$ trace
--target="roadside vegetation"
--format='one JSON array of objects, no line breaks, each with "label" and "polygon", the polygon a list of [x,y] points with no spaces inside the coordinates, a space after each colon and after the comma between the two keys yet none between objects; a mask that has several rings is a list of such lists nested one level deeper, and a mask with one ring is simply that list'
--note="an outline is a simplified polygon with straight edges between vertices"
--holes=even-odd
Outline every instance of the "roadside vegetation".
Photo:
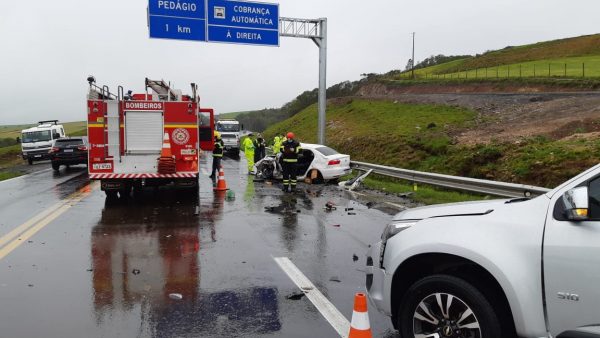
[{"label": "roadside vegetation", "polygon": [[[21,167],[28,165],[21,157],[21,146],[17,141],[17,137],[21,137],[21,130],[37,125],[38,124],[29,124],[27,125],[10,125],[0,126],[0,181],[22,175],[26,172]],[[71,122],[63,123],[67,135],[72,136],[83,136],[87,135],[87,126],[85,121],[79,121],[77,122]]]},{"label": "roadside vegetation", "polygon": [[468,193],[445,189],[422,184],[413,185],[413,183],[378,175],[369,175],[363,182],[363,186],[371,189],[405,197],[417,202],[427,205],[446,203],[452,203],[468,201],[489,199],[493,197],[472,193]]},{"label": "roadside vegetation", "polygon": [[[508,142],[492,141],[488,143],[468,145],[456,143],[456,138],[461,132],[476,127],[476,113],[464,108],[439,105],[404,104],[391,101],[348,98],[335,100],[329,103],[327,115],[327,143],[340,152],[350,154],[353,160],[362,161],[409,169],[501,181],[536,185],[552,188],[580,172],[600,162],[600,137],[589,134],[584,126],[574,130],[572,136],[555,139],[544,136],[524,138]],[[287,120],[274,125],[265,131],[264,135],[270,140],[275,134],[293,130],[301,142],[316,143],[317,119],[317,106],[312,106]],[[597,121],[590,124],[589,129],[600,123],[600,116]]]},{"label": "roadside vegetation", "polygon": [[[600,78],[600,34],[584,36],[543,42],[520,46],[509,46],[497,51],[490,51],[473,56],[461,56],[453,57],[440,55],[428,58],[415,66],[415,77],[419,79],[440,80],[514,78]],[[389,80],[410,79],[412,73],[408,68],[405,72],[394,71],[389,73],[383,78]]]}]

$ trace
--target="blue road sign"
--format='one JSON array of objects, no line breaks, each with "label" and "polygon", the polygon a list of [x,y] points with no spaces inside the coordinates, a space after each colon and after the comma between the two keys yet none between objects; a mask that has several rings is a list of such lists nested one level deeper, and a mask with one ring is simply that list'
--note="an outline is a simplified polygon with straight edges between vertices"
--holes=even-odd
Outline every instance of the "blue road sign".
[{"label": "blue road sign", "polygon": [[151,38],[158,38],[188,40],[202,41],[206,41],[206,22],[205,18],[206,10],[206,0],[149,0],[148,12],[149,18],[149,29]]},{"label": "blue road sign", "polygon": [[161,16],[149,16],[150,26],[150,37],[153,38],[176,39],[183,40],[206,41],[206,25],[205,20],[192,19]]},{"label": "blue road sign", "polygon": [[279,46],[279,4],[226,0],[149,0],[148,12],[150,37],[155,38],[188,40],[274,46]]},{"label": "blue road sign", "polygon": [[225,0],[207,0],[207,4],[208,34],[207,38],[209,42],[220,42],[275,46],[279,46],[279,9],[277,4],[272,4],[253,2]]},{"label": "blue road sign", "polygon": [[231,27],[209,25],[208,30],[209,42],[220,42],[244,44],[264,45],[275,46],[279,46],[279,32],[276,30],[271,30],[251,29]]}]

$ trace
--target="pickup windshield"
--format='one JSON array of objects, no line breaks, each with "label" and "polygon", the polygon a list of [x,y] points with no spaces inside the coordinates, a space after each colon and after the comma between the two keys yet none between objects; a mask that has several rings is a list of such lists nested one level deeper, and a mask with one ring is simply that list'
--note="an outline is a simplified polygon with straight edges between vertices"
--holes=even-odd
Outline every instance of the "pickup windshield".
[{"label": "pickup windshield", "polygon": [[51,132],[50,130],[46,130],[44,131],[26,132],[22,133],[22,143],[28,143],[45,141],[49,141],[52,139],[51,136]]},{"label": "pickup windshield", "polygon": [[220,132],[239,132],[240,130],[240,125],[238,124],[225,124],[217,123],[216,129]]}]

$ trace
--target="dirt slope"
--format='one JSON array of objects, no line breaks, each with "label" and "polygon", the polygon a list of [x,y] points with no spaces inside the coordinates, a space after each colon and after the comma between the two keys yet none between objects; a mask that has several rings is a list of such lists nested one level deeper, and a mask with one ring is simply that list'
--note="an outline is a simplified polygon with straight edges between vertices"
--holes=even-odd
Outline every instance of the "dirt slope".
[{"label": "dirt slope", "polygon": [[484,143],[488,143],[493,140],[501,142],[517,141],[522,138],[542,135],[555,140],[570,137],[574,134],[583,134],[590,133],[590,137],[597,138],[600,130],[600,92],[536,92],[545,88],[526,88],[521,88],[525,93],[519,91],[498,93],[480,92],[473,92],[472,86],[465,86],[464,91],[459,88],[453,88],[453,92],[442,93],[431,88],[424,88],[407,90],[403,88],[395,88],[378,84],[363,87],[357,95],[367,98],[389,99],[405,103],[430,103],[464,107],[475,110],[478,114],[477,123],[467,130],[462,130],[455,136],[458,143],[468,145]]}]

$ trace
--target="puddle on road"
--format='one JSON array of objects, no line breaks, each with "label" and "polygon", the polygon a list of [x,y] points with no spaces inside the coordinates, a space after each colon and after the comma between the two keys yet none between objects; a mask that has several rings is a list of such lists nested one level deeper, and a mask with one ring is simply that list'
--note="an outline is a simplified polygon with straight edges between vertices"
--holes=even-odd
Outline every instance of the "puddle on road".
[{"label": "puddle on road", "polygon": [[[115,317],[122,317],[125,312],[132,322],[142,321],[139,325],[142,336],[225,336],[270,334],[281,330],[278,294],[278,289],[274,287],[250,287],[219,291],[203,291],[200,286],[201,277],[200,256],[205,241],[215,241],[215,223],[222,219],[226,193],[215,193],[212,197],[203,198],[200,216],[194,216],[196,204],[193,198],[183,192],[165,190],[155,195],[151,190],[136,198],[107,201],[99,222],[92,230],[92,266],[93,306],[97,324],[110,326]],[[172,299],[171,294],[181,295],[181,299]]]}]

